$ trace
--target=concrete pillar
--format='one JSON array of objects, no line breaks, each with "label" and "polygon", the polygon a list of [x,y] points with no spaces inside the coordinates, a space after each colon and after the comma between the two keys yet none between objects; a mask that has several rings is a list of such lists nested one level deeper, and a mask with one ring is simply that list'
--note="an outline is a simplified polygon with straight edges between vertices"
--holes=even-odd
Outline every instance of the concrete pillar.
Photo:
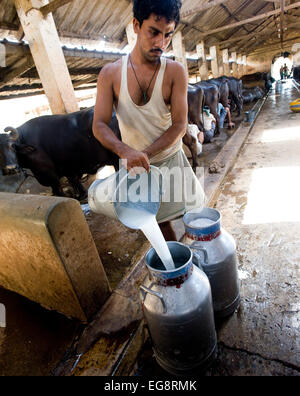
[{"label": "concrete pillar", "polygon": [[31,195],[0,193],[0,286],[17,293],[39,304],[48,309],[57,311],[69,317],[76,318],[84,322],[89,321],[100,309],[111,293],[107,278],[87,223],[82,212],[79,202],[72,199]]},{"label": "concrete pillar", "polygon": [[211,46],[210,49],[211,63],[212,73],[214,78],[218,78],[219,76],[219,50],[217,46]]},{"label": "concrete pillar", "polygon": [[236,52],[232,52],[231,54],[232,64],[232,73],[233,71],[232,76],[234,77],[238,77],[237,59],[237,54]]},{"label": "concrete pillar", "polygon": [[66,63],[52,14],[51,12],[44,18],[42,13],[37,9],[49,3],[48,0],[14,0],[17,12],[24,31],[26,40],[29,42],[30,49],[46,95],[52,112],[56,114],[73,112],[79,110],[72,83]]},{"label": "concrete pillar", "polygon": [[183,43],[182,34],[181,30],[180,32],[179,30],[173,37],[172,42],[173,50],[175,57],[176,61],[182,63],[188,74],[188,67],[186,57],[185,47]]},{"label": "concrete pillar", "polygon": [[223,62],[223,72],[225,76],[229,76],[231,75],[230,70],[229,57],[229,53],[228,49],[224,49],[222,52]]},{"label": "concrete pillar", "polygon": [[129,47],[130,51],[131,52],[135,46],[137,40],[137,36],[135,32],[134,31],[133,26],[133,22],[132,21],[127,25],[126,29],[126,33]]},{"label": "concrete pillar", "polygon": [[201,41],[196,47],[197,55],[199,59],[199,71],[201,79],[202,80],[207,80],[208,78],[209,73],[208,72],[207,55],[204,41]]}]

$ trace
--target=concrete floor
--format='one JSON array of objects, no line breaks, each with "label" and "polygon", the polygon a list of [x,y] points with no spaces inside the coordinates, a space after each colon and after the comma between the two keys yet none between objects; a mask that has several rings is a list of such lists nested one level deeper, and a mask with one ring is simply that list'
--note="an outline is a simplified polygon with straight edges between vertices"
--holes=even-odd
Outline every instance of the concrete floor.
[{"label": "concrete floor", "polygon": [[[51,371],[62,358],[83,331],[83,326],[75,320],[67,318],[60,314],[48,311],[37,304],[21,296],[0,287],[0,302],[6,306],[7,318],[7,325],[6,329],[0,328],[0,376],[21,375],[21,376],[34,375],[40,376],[50,375]],[[106,217],[93,214],[85,204],[82,208],[110,283],[113,290],[117,286],[130,266],[132,258],[145,242],[145,237],[140,231],[130,230],[121,224]],[[25,179],[23,175],[4,177],[0,174],[0,191],[27,194],[51,195],[51,189],[41,186],[31,175]],[[217,155],[233,132],[225,130],[211,144],[205,145],[201,159],[202,165],[207,166]],[[89,186],[93,179],[86,181],[85,187]],[[237,128],[241,120],[237,120],[236,126]]]},{"label": "concrete floor", "polygon": [[[300,114],[294,114],[289,109],[289,102],[299,97],[300,95],[290,80],[272,91],[233,169],[225,180],[216,207],[222,214],[223,227],[232,234],[237,243],[238,250],[242,303],[238,311],[228,319],[217,324],[219,347],[218,357],[211,369],[205,374],[208,376],[236,376],[240,375],[255,376],[300,376],[300,295],[299,291],[300,277],[300,208]],[[158,367],[153,357],[151,346],[146,344],[132,375],[167,375],[164,371]]]},{"label": "concrete floor", "polygon": [[[300,240],[298,223],[292,220],[287,224],[278,222],[276,218],[267,222],[249,221],[244,224],[244,217],[255,204],[255,197],[248,192],[259,192],[268,185],[259,176],[260,169],[272,169],[266,175],[266,180],[272,183],[263,194],[267,198],[272,186],[276,181],[277,169],[282,169],[279,177],[285,182],[285,192],[291,190],[294,184],[286,179],[286,166],[293,181],[299,179],[299,137],[293,129],[288,130],[276,144],[269,145],[274,132],[269,132],[262,143],[263,129],[280,129],[280,121],[288,128],[287,118],[292,128],[300,126],[300,115],[290,114],[287,102],[299,96],[294,90],[287,86],[283,88],[282,96],[271,95],[262,112],[236,166],[227,179],[217,205],[218,209],[222,212],[225,228],[234,235],[238,243],[243,303],[238,313],[223,323],[218,323],[219,349],[218,359],[207,375],[281,375],[299,375],[299,342],[296,338],[299,334],[299,293],[296,289],[299,276],[299,258],[296,242]],[[48,375],[74,340],[82,331],[80,324],[55,313],[50,313],[32,302],[0,288],[0,302],[4,302],[8,309],[8,328],[0,330],[0,375]],[[130,264],[130,260],[135,251],[143,244],[144,237],[136,232],[130,233],[119,224],[113,224],[86,211],[86,218],[111,283],[115,287]],[[164,374],[157,366],[153,359],[151,346],[146,345],[140,360],[137,364],[134,375],[141,375],[157,373]],[[231,133],[222,133],[212,144],[205,146],[202,160],[206,166],[220,151]],[[297,208],[297,192],[293,191],[286,196],[279,194],[275,184],[275,191],[271,199],[278,213],[283,205],[291,209]],[[19,192],[49,194],[48,190],[40,191],[38,186],[27,179]],[[296,205],[284,205],[292,196]],[[287,235],[294,227],[293,238],[288,240]],[[258,185],[252,179],[256,174],[258,170]],[[270,201],[264,201],[268,210]],[[289,161],[289,165],[285,164],[285,160]],[[15,181],[11,181],[13,189]],[[297,209],[289,213],[297,213]],[[122,244],[118,243],[122,236]],[[275,167],[275,177],[272,171]],[[118,235],[117,240],[112,237]],[[298,160],[296,153],[298,147]]]}]

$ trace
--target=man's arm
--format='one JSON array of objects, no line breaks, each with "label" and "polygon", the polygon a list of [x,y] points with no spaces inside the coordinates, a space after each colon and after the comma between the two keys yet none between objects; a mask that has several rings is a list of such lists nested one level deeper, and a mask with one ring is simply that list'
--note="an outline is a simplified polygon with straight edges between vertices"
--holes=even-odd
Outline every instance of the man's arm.
[{"label": "man's arm", "polygon": [[93,127],[93,132],[95,137],[102,145],[116,154],[122,159],[127,160],[127,169],[129,170],[136,167],[140,167],[145,168],[148,172],[150,169],[150,161],[146,154],[135,150],[123,143],[118,139],[108,125],[111,119],[114,98],[113,85],[113,77],[116,72],[116,64],[109,64],[102,69],[99,75],[97,86],[97,94],[94,112]]},{"label": "man's arm", "polygon": [[143,151],[150,159],[162,151],[176,144],[181,139],[182,139],[186,132],[188,111],[187,95],[188,87],[188,80],[186,71],[182,65],[174,62],[171,66],[172,79],[171,100],[170,98],[171,109],[172,123],[171,127],[167,129],[161,137]]}]

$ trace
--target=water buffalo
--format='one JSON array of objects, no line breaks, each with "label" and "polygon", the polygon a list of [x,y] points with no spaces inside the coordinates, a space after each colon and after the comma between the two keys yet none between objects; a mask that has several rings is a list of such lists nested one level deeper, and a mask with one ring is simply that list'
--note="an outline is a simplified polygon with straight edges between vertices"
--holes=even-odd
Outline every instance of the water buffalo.
[{"label": "water buffalo", "polygon": [[189,124],[193,124],[197,125],[200,131],[203,131],[203,123],[201,117],[202,112],[203,114],[204,100],[204,91],[201,87],[197,85],[193,85],[189,84],[188,87],[188,120]]},{"label": "water buffalo", "polygon": [[[87,193],[80,181],[84,174],[95,174],[99,168],[105,165],[112,165],[118,168],[119,160],[116,155],[102,146],[95,138],[92,131],[94,108],[89,108],[70,114],[43,116],[35,118],[16,128],[9,127],[5,129],[5,133],[0,134],[0,150],[4,159],[3,175],[9,175],[19,172],[21,168],[30,169],[37,180],[41,185],[51,187],[54,195],[61,196],[65,195],[60,183],[61,177],[67,177],[74,190],[75,196],[78,200],[86,199]],[[113,115],[110,126],[120,139],[120,133],[116,117]]]},{"label": "water buffalo", "polygon": [[254,100],[258,100],[264,97],[264,93],[262,89],[258,87],[253,87],[255,88],[244,88],[242,92],[243,100],[244,103],[250,103],[254,101]]},{"label": "water buffalo", "polygon": [[296,66],[295,68],[294,66],[293,73],[293,78],[298,82],[300,82],[300,66]]},{"label": "water buffalo", "polygon": [[256,72],[258,73],[248,74],[250,75],[245,75],[242,77],[243,85],[246,88],[252,88],[256,86],[258,86],[267,93],[271,87],[274,80],[268,72]]},{"label": "water buffalo", "polygon": [[243,85],[242,80],[238,79],[239,78],[224,76],[220,77],[215,80],[223,81],[227,81],[229,90],[229,97],[231,101],[233,106],[236,106],[238,116],[240,116],[243,108],[243,100],[242,95]]},{"label": "water buffalo", "polygon": [[220,94],[218,86],[207,81],[202,81],[192,85],[202,88],[204,93],[204,105],[209,107],[211,112],[215,118],[216,120],[216,129],[215,134],[219,134],[220,132],[220,121],[218,113],[218,105],[220,98]]},{"label": "water buffalo", "polygon": [[228,102],[229,96],[229,87],[228,80],[216,79],[209,79],[211,80],[207,80],[207,82],[214,84],[219,87],[219,101],[225,108],[229,106]]}]

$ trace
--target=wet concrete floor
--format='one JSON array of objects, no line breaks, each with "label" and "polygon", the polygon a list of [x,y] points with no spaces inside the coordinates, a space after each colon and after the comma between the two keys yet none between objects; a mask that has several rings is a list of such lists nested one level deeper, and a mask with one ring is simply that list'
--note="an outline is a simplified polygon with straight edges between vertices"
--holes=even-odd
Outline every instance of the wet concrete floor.
[{"label": "wet concrete floor", "polygon": [[[223,227],[232,234],[237,243],[242,302],[240,307],[233,315],[222,322],[216,323],[219,348],[218,356],[212,367],[206,372],[205,376],[300,376],[300,248],[300,114],[291,113],[288,103],[300,96],[290,80],[272,90],[234,167],[225,180],[215,207],[222,213]],[[169,376],[155,362],[149,341],[143,350],[132,374],[138,376]]]},{"label": "wet concrete floor", "polygon": [[[51,371],[63,357],[83,330],[83,326],[75,320],[69,319],[58,313],[47,310],[21,296],[0,287],[0,302],[6,306],[7,320],[6,328],[0,328],[0,376],[21,375],[45,376],[51,375]],[[121,224],[106,217],[93,214],[85,204],[82,207],[91,232],[112,288],[114,289],[120,281],[130,265],[132,258],[145,241],[145,237],[138,231],[130,230]],[[0,173],[0,192],[14,192],[25,194],[51,195],[51,189],[41,186],[31,175],[25,178],[21,175],[4,178]],[[204,146],[201,159],[202,165],[207,166],[215,158],[234,131],[224,129],[219,136],[215,138],[213,142]],[[90,178],[84,185],[88,187],[94,179]],[[237,118],[235,131],[242,120]]]}]

